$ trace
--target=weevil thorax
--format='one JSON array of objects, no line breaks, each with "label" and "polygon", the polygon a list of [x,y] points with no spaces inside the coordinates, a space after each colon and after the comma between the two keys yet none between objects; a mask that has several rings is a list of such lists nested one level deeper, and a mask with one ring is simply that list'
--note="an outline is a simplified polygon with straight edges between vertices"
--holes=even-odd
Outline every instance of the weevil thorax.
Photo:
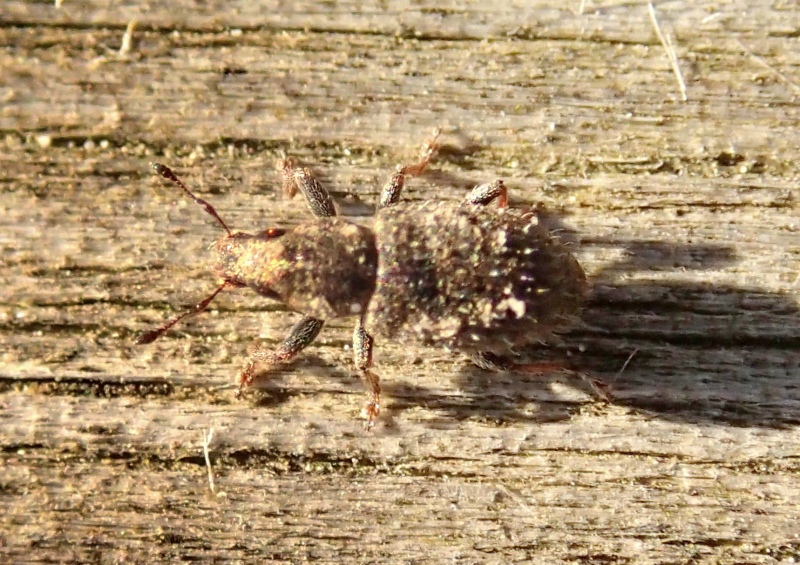
[{"label": "weevil thorax", "polygon": [[291,230],[271,229],[255,234],[236,232],[217,241],[214,246],[215,261],[213,271],[220,278],[237,286],[246,286],[260,294],[280,301],[293,310],[321,319],[358,315],[364,312],[375,288],[377,257],[374,234],[369,229],[339,218],[324,218],[312,223],[302,224]]}]

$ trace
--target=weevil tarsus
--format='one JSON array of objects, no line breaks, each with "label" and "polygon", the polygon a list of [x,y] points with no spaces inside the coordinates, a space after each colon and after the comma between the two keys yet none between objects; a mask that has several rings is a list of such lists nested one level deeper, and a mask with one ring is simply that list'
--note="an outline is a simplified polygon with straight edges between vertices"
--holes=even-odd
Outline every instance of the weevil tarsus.
[{"label": "weevil tarsus", "polygon": [[414,163],[398,167],[384,186],[381,191],[377,207],[378,210],[394,205],[400,200],[401,195],[405,182],[407,176],[418,176],[423,174],[431,160],[434,158],[439,147],[437,140],[442,130],[437,128],[433,133],[432,137],[424,144],[418,161]]},{"label": "weevil tarsus", "polygon": [[324,325],[324,321],[310,316],[304,316],[291,330],[289,334],[277,348],[269,348],[258,345],[245,365],[237,380],[238,387],[236,397],[241,398],[244,389],[252,384],[256,376],[256,369],[258,364],[271,365],[288,362],[314,341]]},{"label": "weevil tarsus", "polygon": [[374,424],[375,419],[379,416],[380,410],[380,378],[371,370],[374,340],[372,336],[368,334],[364,327],[363,318],[359,318],[356,324],[353,335],[353,342],[354,364],[356,368],[360,373],[361,377],[371,396],[364,409],[367,421],[366,428],[370,429]]}]

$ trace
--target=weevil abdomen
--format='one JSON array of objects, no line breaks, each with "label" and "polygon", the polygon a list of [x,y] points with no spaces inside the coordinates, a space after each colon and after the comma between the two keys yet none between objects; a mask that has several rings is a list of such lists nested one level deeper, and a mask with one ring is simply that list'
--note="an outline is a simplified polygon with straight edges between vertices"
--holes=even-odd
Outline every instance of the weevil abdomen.
[{"label": "weevil abdomen", "polygon": [[367,311],[366,326],[368,331],[379,334],[412,338],[427,344],[442,344],[454,349],[478,351],[499,351],[547,337],[551,331],[569,325],[576,317],[587,288],[584,272],[567,248],[542,225],[534,213],[510,208],[499,209],[469,205],[429,202],[413,204],[401,204],[378,211],[374,228],[378,253],[377,283]]}]

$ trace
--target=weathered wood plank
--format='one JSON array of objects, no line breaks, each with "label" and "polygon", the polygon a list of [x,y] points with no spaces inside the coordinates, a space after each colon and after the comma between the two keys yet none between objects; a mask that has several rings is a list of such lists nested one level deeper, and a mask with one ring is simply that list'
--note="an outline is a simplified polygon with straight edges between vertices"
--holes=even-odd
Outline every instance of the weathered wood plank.
[{"label": "weathered wood plank", "polygon": [[[800,15],[791,4],[672,2],[656,6],[663,28],[674,36],[690,99],[681,104],[675,79],[643,5],[617,1],[555,9],[551,3],[521,2],[503,4],[250,2],[106,6],[66,0],[60,10],[47,3],[4,2],[0,7],[0,214],[0,463],[0,555],[5,561],[166,562],[180,559],[293,562],[720,562],[770,563],[797,557],[800,339],[797,178]],[[572,241],[595,286],[580,327],[564,336],[564,346],[523,352],[530,358],[566,359],[578,369],[613,383],[614,404],[598,404],[579,375],[491,375],[473,368],[456,354],[385,341],[375,351],[386,394],[386,419],[369,435],[358,426],[364,391],[350,371],[351,320],[330,321],[317,343],[246,402],[234,402],[231,384],[253,337],[277,342],[297,318],[282,307],[242,292],[221,295],[210,314],[188,321],[150,347],[132,347],[134,337],[209,292],[215,281],[206,273],[207,247],[219,231],[198,208],[148,172],[148,160],[166,160],[237,229],[296,224],[308,218],[303,203],[281,198],[273,162],[286,152],[316,166],[344,211],[366,224],[383,180],[397,163],[407,161],[436,126],[445,128],[444,145],[431,173],[410,183],[407,199],[460,199],[473,184],[502,176],[511,188],[512,206],[545,202],[551,223]],[[199,434],[210,427],[217,494],[210,494]],[[137,19],[130,53],[117,54],[126,25]]]}]

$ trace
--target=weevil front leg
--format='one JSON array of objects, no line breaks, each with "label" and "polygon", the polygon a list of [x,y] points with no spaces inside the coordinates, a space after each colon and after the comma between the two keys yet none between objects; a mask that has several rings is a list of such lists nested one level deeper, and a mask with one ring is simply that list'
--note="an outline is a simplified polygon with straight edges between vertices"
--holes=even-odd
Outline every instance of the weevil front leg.
[{"label": "weevil front leg", "polygon": [[328,217],[337,216],[333,201],[328,192],[320,183],[309,169],[304,167],[298,167],[296,161],[290,158],[278,160],[277,167],[281,172],[283,179],[282,187],[284,194],[291,198],[299,189],[302,193],[311,212],[317,217]]},{"label": "weevil front leg", "polygon": [[308,316],[304,316],[291,330],[289,334],[275,350],[259,346],[251,355],[237,380],[239,387],[236,394],[237,399],[241,397],[244,389],[251,385],[254,381],[257,364],[272,365],[288,362],[316,339],[325,321]]},{"label": "weevil front leg", "polygon": [[374,340],[366,331],[363,324],[363,319],[359,319],[354,330],[353,339],[354,361],[356,368],[361,374],[362,379],[364,383],[371,395],[370,401],[365,405],[365,411],[367,418],[366,428],[369,430],[373,425],[380,412],[380,396],[381,390],[378,375],[372,372],[372,355]]},{"label": "weevil front leg", "polygon": [[502,180],[499,179],[492,182],[477,186],[469,193],[465,200],[466,204],[486,206],[494,200],[498,198],[498,208],[506,208],[508,204],[507,189]]},{"label": "weevil front leg", "polygon": [[437,128],[432,137],[423,147],[420,154],[420,160],[415,163],[398,167],[396,172],[391,177],[382,190],[377,208],[379,210],[395,204],[399,201],[405,182],[406,176],[417,176],[422,174],[436,153],[438,146],[436,142],[441,130]]}]

